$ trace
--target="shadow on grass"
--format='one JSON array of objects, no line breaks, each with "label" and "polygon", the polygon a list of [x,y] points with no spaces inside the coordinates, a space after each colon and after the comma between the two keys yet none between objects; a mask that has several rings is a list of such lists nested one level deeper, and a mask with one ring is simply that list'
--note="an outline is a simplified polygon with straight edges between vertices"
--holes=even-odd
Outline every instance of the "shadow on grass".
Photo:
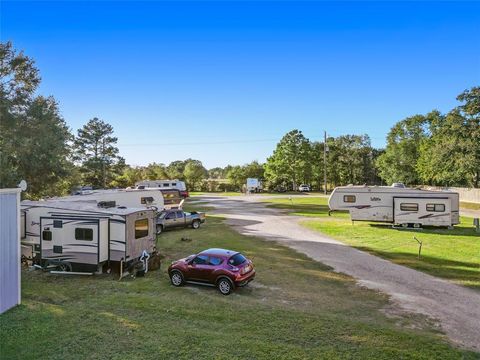
[{"label": "shadow on grass", "polygon": [[429,234],[461,236],[474,236],[478,237],[480,242],[480,234],[472,227],[472,228],[461,226],[454,227],[454,229],[449,229],[445,227],[435,227],[429,226],[417,229],[413,228],[393,228],[391,224],[369,224],[372,228],[388,229],[415,234]]}]

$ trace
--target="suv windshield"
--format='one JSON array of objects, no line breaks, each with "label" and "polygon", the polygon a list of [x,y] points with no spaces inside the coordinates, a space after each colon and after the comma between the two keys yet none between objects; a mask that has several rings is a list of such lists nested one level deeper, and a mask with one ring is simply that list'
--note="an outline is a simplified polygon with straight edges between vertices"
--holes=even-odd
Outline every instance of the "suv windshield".
[{"label": "suv windshield", "polygon": [[237,266],[245,262],[246,260],[246,258],[241,254],[239,253],[233,256],[228,260],[228,264],[232,265],[233,266]]}]

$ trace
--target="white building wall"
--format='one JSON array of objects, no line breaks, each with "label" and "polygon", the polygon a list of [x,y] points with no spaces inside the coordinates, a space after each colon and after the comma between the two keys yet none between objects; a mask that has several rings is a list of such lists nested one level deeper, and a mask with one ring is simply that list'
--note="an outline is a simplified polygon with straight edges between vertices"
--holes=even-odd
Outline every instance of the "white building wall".
[{"label": "white building wall", "polygon": [[20,279],[20,193],[21,189],[0,189],[0,314],[20,303],[20,292],[21,290]]}]

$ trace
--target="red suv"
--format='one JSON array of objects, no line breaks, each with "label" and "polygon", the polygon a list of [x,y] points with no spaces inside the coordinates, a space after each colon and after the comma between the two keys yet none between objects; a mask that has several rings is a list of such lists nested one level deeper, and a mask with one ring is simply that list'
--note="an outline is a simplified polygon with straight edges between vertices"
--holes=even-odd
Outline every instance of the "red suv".
[{"label": "red suv", "polygon": [[171,282],[175,286],[183,286],[186,282],[205,285],[216,286],[223,295],[228,295],[237,287],[245,286],[255,278],[255,272],[253,263],[239,252],[223,249],[212,248],[186,258],[175,261],[171,264],[168,270]]}]

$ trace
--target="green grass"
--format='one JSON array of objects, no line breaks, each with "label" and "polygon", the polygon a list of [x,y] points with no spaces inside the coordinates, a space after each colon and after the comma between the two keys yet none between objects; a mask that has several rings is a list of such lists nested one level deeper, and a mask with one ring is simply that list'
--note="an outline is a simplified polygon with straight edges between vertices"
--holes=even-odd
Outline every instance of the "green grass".
[{"label": "green grass", "polygon": [[[450,230],[443,228],[426,228],[422,230],[404,229],[394,229],[388,224],[364,222],[356,222],[352,225],[349,214],[344,212],[335,212],[329,218],[326,198],[315,198],[305,199],[293,199],[293,205],[286,199],[279,199],[267,200],[273,204],[268,206],[286,210],[291,214],[319,218],[314,220],[303,221],[302,225],[358,248],[390,260],[398,264],[404,265],[454,282],[480,291],[480,236],[473,228],[471,218],[461,217],[461,224]],[[423,242],[421,257],[418,260],[418,243],[413,239],[414,235]]]},{"label": "green grass", "polygon": [[[272,359],[434,359],[473,359],[478,355],[453,348],[422,317],[395,314],[385,315],[389,308],[386,297],[375,292],[358,287],[352,279],[285,247],[255,238],[242,236],[226,226],[220,218],[209,217],[206,224],[196,231],[189,229],[165,232],[157,240],[158,248],[165,257],[161,270],[149,273],[143,278],[118,280],[112,275],[88,277],[66,277],[51,275],[37,271],[22,271],[22,304],[0,316],[0,359]],[[257,270],[257,280],[226,298],[213,288],[189,285],[181,288],[175,288],[169,284],[166,268],[171,261],[210,247],[225,247],[241,251],[254,260]],[[181,241],[181,237],[189,237],[192,241]]]},{"label": "green grass", "polygon": [[460,207],[464,209],[475,210],[480,210],[480,203],[464,202],[460,202]]}]

